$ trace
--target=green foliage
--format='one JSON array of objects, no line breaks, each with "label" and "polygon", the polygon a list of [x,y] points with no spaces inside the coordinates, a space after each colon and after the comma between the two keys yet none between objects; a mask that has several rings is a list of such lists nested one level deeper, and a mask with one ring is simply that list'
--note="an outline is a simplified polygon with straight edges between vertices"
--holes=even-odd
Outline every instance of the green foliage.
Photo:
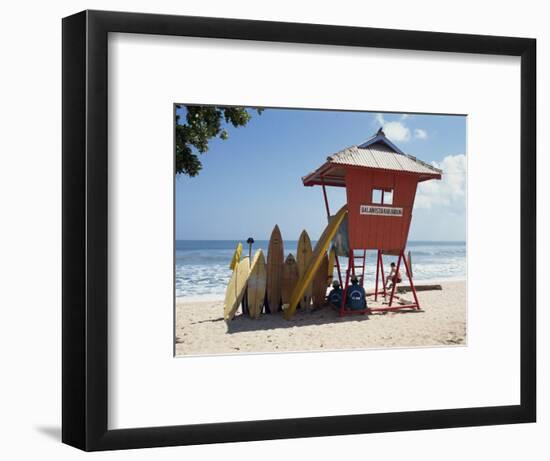
[{"label": "green foliage", "polygon": [[[186,109],[185,121],[180,120],[180,115],[176,115],[175,137],[176,151],[175,165],[177,174],[185,174],[191,177],[196,176],[203,167],[198,155],[208,152],[210,139],[217,137],[223,140],[228,139],[229,133],[224,127],[229,124],[236,128],[246,125],[252,117],[251,113],[244,107],[227,107],[211,106],[177,105],[178,109],[182,107]],[[254,110],[260,115],[263,109],[259,108]]]}]

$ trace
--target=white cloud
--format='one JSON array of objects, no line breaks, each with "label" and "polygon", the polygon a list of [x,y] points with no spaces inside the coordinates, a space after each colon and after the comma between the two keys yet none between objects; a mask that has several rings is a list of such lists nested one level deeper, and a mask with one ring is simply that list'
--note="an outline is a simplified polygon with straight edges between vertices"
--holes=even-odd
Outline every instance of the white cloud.
[{"label": "white cloud", "polygon": [[395,121],[389,122],[385,120],[382,114],[378,113],[375,117],[376,122],[382,127],[387,137],[394,141],[399,142],[404,142],[409,141],[411,137],[411,133],[410,129],[400,122]]},{"label": "white cloud", "polygon": [[410,129],[400,122],[392,121],[394,122],[386,122],[383,126],[383,130],[387,137],[394,141],[401,142],[405,142],[411,140],[411,133]]},{"label": "white cloud", "polygon": [[431,208],[440,207],[450,209],[457,212],[461,212],[465,209],[466,183],[466,156],[462,154],[446,156],[441,163],[432,162],[435,167],[443,170],[442,180],[431,180],[423,182],[419,184],[415,202],[415,208]]},{"label": "white cloud", "polygon": [[413,133],[403,122],[403,121],[409,118],[409,114],[402,114],[399,121],[387,121],[381,113],[375,115],[375,122],[382,127],[387,137],[396,142],[407,142],[413,137],[419,139],[426,139],[428,135],[426,130],[420,129],[415,129]]},{"label": "white cloud", "polygon": [[418,139],[427,139],[428,135],[426,130],[420,129],[415,129],[414,132],[414,137]]}]

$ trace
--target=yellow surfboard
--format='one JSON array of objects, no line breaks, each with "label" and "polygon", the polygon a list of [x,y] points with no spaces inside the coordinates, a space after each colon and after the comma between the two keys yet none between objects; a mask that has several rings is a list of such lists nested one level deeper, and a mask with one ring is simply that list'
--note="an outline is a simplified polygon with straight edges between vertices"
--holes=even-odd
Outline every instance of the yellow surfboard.
[{"label": "yellow surfboard", "polygon": [[249,258],[245,256],[237,265],[234,270],[226,290],[226,293],[224,303],[224,319],[228,322],[233,318],[241,302],[244,295],[250,268],[249,265]]},{"label": "yellow surfboard", "polygon": [[303,296],[306,289],[311,283],[315,274],[319,267],[330,243],[347,213],[347,207],[345,204],[330,221],[316,244],[311,260],[306,270],[301,276],[292,294],[291,301],[288,307],[284,312],[284,315],[287,320],[291,318],[295,312],[297,306]]},{"label": "yellow surfboard", "polygon": [[256,251],[253,259],[248,278],[247,286],[248,312],[250,317],[256,319],[260,316],[264,304],[266,289],[266,265],[263,251],[260,249]]},{"label": "yellow surfboard", "polygon": [[242,255],[242,251],[243,247],[241,242],[237,246],[230,263],[229,268],[233,271],[237,265],[240,261],[241,253]]},{"label": "yellow surfboard", "polygon": [[[310,238],[306,230],[303,230],[300,235],[297,247],[297,256],[296,260],[298,268],[299,277],[302,277],[308,266],[312,256],[312,247]],[[310,283],[306,288],[300,302],[300,308],[306,308],[310,306],[312,295],[312,286]]]}]

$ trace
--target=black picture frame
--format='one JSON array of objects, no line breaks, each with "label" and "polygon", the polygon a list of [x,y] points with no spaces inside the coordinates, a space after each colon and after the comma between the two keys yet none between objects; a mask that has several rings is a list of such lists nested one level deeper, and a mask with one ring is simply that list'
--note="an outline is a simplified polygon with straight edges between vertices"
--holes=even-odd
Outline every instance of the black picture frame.
[{"label": "black picture frame", "polygon": [[[62,70],[63,219],[62,358],[62,442],[88,451],[305,437],[534,422],[536,418],[536,197],[536,39],[275,22],[98,11],[84,11],[63,19]],[[109,32],[217,38],[274,42],[282,42],[516,56],[521,56],[521,303],[521,364],[520,405],[287,419],[109,430],[107,425],[108,405],[108,249],[107,124],[108,116],[107,93],[107,48]]]}]

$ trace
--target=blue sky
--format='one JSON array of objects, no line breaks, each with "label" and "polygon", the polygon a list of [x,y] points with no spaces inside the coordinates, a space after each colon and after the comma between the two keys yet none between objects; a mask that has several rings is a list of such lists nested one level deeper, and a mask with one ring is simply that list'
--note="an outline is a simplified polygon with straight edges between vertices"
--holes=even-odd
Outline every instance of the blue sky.
[{"label": "blue sky", "polygon": [[[285,240],[297,240],[302,229],[306,229],[314,240],[318,237],[326,224],[326,220],[321,187],[304,187],[300,178],[325,162],[327,156],[349,146],[359,144],[367,139],[383,126],[387,136],[405,152],[444,169],[443,181],[429,181],[419,185],[409,240],[466,240],[465,199],[466,175],[466,116],[453,116],[282,109],[267,109],[260,115],[255,113],[247,126],[238,128],[228,127],[229,140],[211,139],[209,152],[200,156],[204,168],[194,179],[183,175],[176,176],[176,239],[245,239],[250,236],[258,240],[268,239],[274,225],[278,224]],[[331,207],[334,213],[345,201],[345,190],[341,188],[328,188]]]}]

